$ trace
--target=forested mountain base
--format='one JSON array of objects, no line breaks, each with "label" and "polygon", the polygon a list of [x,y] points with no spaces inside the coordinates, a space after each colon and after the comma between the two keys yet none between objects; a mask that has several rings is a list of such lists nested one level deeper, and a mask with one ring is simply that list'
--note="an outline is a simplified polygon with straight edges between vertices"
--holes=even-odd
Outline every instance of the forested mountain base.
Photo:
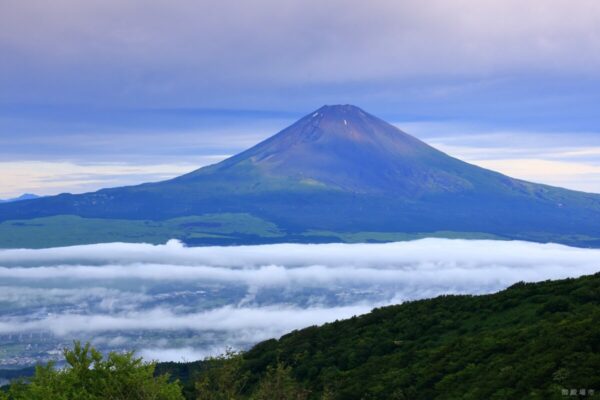
[{"label": "forested mountain base", "polygon": [[[565,399],[563,391],[585,393],[584,398],[600,398],[600,274],[580,278],[538,283],[519,283],[499,293],[481,296],[446,296],[377,309],[367,315],[292,332],[278,340],[270,340],[259,344],[243,355],[238,376],[245,378],[243,395],[251,394],[269,368],[285,365],[289,367],[292,377],[308,392],[311,399],[526,399]],[[205,379],[210,373],[210,362],[192,380]],[[224,360],[215,360],[212,366],[218,370]],[[177,372],[176,364],[170,364],[169,370]]]}]

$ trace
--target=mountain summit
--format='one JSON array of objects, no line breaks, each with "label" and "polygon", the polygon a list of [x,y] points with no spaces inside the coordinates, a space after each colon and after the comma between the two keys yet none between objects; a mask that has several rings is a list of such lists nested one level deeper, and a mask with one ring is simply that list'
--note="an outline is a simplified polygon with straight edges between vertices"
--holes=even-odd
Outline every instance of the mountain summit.
[{"label": "mountain summit", "polygon": [[[558,242],[587,246],[600,246],[600,196],[526,182],[469,164],[441,152],[386,122],[352,105],[323,106],[270,138],[245,151],[218,163],[167,181],[120,188],[106,189],[82,195],[63,195],[0,205],[0,221],[36,219],[68,215],[82,217],[74,224],[89,224],[91,219],[110,225],[132,221],[144,227],[160,225],[161,233],[196,244],[217,243],[259,243],[276,241],[385,240],[432,235],[459,237],[494,237]],[[248,230],[249,218],[262,224],[263,230]],[[117,230],[112,240],[140,240],[121,237]],[[191,217],[195,222],[171,228]]]},{"label": "mountain summit", "polygon": [[321,107],[272,137],[241,153],[211,167],[200,169],[178,179],[186,181],[201,179],[208,174],[236,174],[260,176],[262,181],[252,186],[254,190],[267,181],[282,181],[292,186],[301,185],[315,186],[353,193],[390,193],[411,198],[426,194],[467,191],[486,184],[487,179],[497,180],[496,184],[518,186],[524,185],[499,174],[462,162],[441,152],[390,124],[352,105],[334,105]]},{"label": "mountain summit", "polygon": [[[447,156],[395,127],[351,105],[323,106],[284,130],[254,147],[223,162],[210,169],[211,173],[223,172],[237,169],[244,170],[251,169],[262,175],[274,178],[282,178],[302,183],[361,193],[376,191],[383,192],[420,192],[424,190],[451,191],[465,184],[464,180],[448,174],[464,164]],[[205,174],[205,169],[189,174],[188,178]]]}]

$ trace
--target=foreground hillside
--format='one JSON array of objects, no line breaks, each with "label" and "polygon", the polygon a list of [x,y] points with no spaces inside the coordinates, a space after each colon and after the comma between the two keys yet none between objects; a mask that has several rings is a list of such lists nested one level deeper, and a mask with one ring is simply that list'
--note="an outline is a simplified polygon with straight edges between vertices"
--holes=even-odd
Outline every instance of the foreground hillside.
[{"label": "foreground hillside", "polygon": [[[267,370],[274,371],[277,364],[290,367],[292,376],[303,389],[310,392],[310,398],[363,399],[561,399],[564,389],[586,389],[586,398],[598,397],[600,390],[600,274],[580,278],[531,284],[520,283],[496,294],[481,296],[446,296],[378,309],[359,317],[293,332],[277,340],[270,340],[259,344],[244,354],[241,362],[235,356],[230,363],[220,360],[205,363],[183,364],[159,364],[159,371],[170,371],[187,383],[187,391],[191,398],[193,382],[221,371],[220,378],[235,376],[244,381],[239,386],[246,395],[256,389]],[[237,362],[239,369],[237,374],[230,373]]]},{"label": "foreground hillside", "polygon": [[4,204],[0,204],[0,247],[44,247],[115,241],[159,243],[174,237],[192,245],[273,243],[280,242],[390,241],[427,236],[478,238],[492,237],[557,243],[600,248],[600,195],[579,192],[522,181],[472,165],[447,155],[378,118],[350,105],[322,107],[266,140],[245,151],[218,163],[170,180],[128,187],[107,189],[79,195],[66,194]]}]

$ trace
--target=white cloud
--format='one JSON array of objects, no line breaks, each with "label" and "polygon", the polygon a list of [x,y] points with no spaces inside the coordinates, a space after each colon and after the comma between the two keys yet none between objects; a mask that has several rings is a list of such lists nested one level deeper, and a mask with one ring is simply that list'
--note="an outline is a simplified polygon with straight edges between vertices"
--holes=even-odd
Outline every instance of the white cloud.
[{"label": "white cloud", "polygon": [[[477,160],[472,161],[474,164],[503,173],[510,176],[515,177],[533,182],[550,184],[555,186],[564,187],[587,192],[600,193],[600,165],[581,162],[548,160],[531,158],[518,158],[514,159]],[[576,153],[582,154],[583,150]]]},{"label": "white cloud", "polygon": [[222,346],[218,347],[210,348],[200,350],[191,347],[169,348],[145,348],[138,351],[137,355],[141,356],[144,360],[151,360],[161,362],[170,361],[183,362],[187,362],[204,359],[207,357],[224,354],[227,349],[227,346]]},{"label": "white cloud", "polygon": [[169,310],[158,308],[146,311],[132,312],[117,315],[97,314],[90,315],[72,314],[51,315],[37,320],[23,321],[12,319],[0,322],[0,333],[9,333],[48,330],[58,335],[64,336],[72,333],[85,332],[160,330],[169,331],[185,330],[204,331],[253,332],[266,338],[291,330],[338,319],[346,318],[369,311],[373,306],[365,304],[341,307],[323,308],[309,308],[303,309],[283,305],[276,307],[239,307],[227,306],[199,313],[190,313],[182,315],[175,314]]},{"label": "white cloud", "polygon": [[302,266],[353,267],[368,267],[380,269],[415,268],[419,267],[436,268],[455,264],[473,267],[490,264],[502,264],[512,267],[530,267],[534,264],[541,265],[556,264],[574,266],[588,264],[600,255],[600,250],[574,248],[556,244],[540,244],[516,241],[470,240],[453,240],[429,238],[415,241],[375,244],[364,243],[354,244],[283,244],[248,246],[226,246],[186,247],[174,239],[164,245],[112,243],[41,249],[0,249],[0,266],[9,267],[53,266],[60,269],[70,265],[80,266],[108,265],[163,264],[169,266],[192,266],[225,267],[229,269],[248,267],[283,266],[289,269]]},{"label": "white cloud", "polygon": [[0,335],[30,332],[49,332],[59,338],[85,337],[104,346],[123,348],[140,348],[145,357],[162,360],[192,359],[219,353],[227,346],[242,348],[261,340],[279,336],[291,330],[368,312],[374,307],[445,294],[480,294],[500,290],[518,281],[537,281],[586,275],[599,272],[600,250],[514,241],[425,239],[416,241],[380,244],[284,244],[255,246],[187,248],[175,241],[160,245],[114,243],[35,250],[0,250],[0,303],[18,306],[17,310],[0,316]]},{"label": "white cloud", "polygon": [[0,302],[6,310],[9,307],[32,307],[43,308],[51,306],[78,306],[87,307],[92,303],[98,303],[98,307],[104,311],[109,312],[115,310],[125,310],[152,299],[152,297],[144,294],[130,291],[125,291],[114,288],[110,288],[94,286],[90,287],[71,287],[67,288],[61,287],[31,287],[20,285],[11,286],[5,285],[0,287]]},{"label": "white cloud", "polygon": [[[121,186],[168,179],[192,171],[200,165],[184,164],[131,165],[119,163],[103,163],[79,164],[71,162],[36,161],[13,161],[11,162],[0,162],[0,168],[4,173],[0,175],[0,198],[8,198],[17,196],[23,193],[35,193],[39,195],[46,195],[64,192],[71,192],[78,193],[95,190],[105,187]],[[223,157],[212,158],[204,157],[205,164],[220,161]]]},{"label": "white cloud", "polygon": [[[174,240],[165,245],[127,244],[115,243],[35,250],[0,250],[0,281],[8,288],[0,298],[6,301],[22,299],[24,293],[30,298],[49,297],[80,299],[83,295],[119,298],[114,292],[96,287],[100,284],[119,287],[118,281],[142,280],[146,286],[169,283],[242,285],[248,287],[250,299],[261,289],[282,287],[297,290],[304,288],[324,288],[385,287],[395,300],[433,296],[442,293],[477,293],[497,290],[520,280],[533,281],[591,274],[599,269],[600,250],[573,248],[561,245],[507,241],[425,239],[416,241],[380,244],[327,244],[319,245],[285,244],[253,246],[186,248]],[[82,318],[102,323],[87,326],[127,326],[126,320],[130,319],[149,328],[158,329],[164,320],[174,317],[171,327],[178,327],[177,317],[166,315],[162,318],[136,317],[132,314],[128,316],[79,316],[73,315],[55,316],[47,320],[50,325],[69,326]],[[32,285],[79,286],[89,281],[96,289],[41,289],[11,290],[9,285],[22,286]],[[123,301],[142,302],[151,299],[150,295],[118,292]],[[224,308],[221,312],[251,313],[256,310]],[[201,320],[210,314],[195,315]],[[56,318],[67,318],[58,324]]]},{"label": "white cloud", "polygon": [[[465,289],[472,285],[492,287],[498,284],[507,284],[518,279],[537,280],[553,277],[563,277],[574,271],[580,274],[596,272],[599,254],[599,250],[589,255],[548,250],[548,255],[532,259],[521,252],[512,257],[500,257],[499,252],[513,250],[516,246],[501,246],[496,254],[486,255],[487,261],[470,258],[443,260],[423,257],[419,260],[408,260],[406,256],[389,254],[385,257],[376,257],[384,263],[379,266],[371,260],[346,260],[340,255],[340,265],[330,258],[324,261],[330,265],[310,265],[317,260],[306,259],[308,266],[292,266],[300,260],[290,260],[290,264],[235,267],[224,267],[200,265],[146,264],[117,265],[111,264],[96,266],[67,265],[36,267],[0,267],[0,279],[12,279],[41,281],[64,280],[68,281],[121,280],[146,280],[160,282],[172,281],[241,284],[259,288],[292,286],[309,287],[321,287],[334,284],[341,285],[389,285],[416,286],[426,291],[427,286],[445,285],[450,282]],[[395,248],[381,249],[365,250],[394,252]],[[256,260],[246,260],[250,265]],[[319,253],[327,249],[317,249]],[[397,251],[403,250],[399,245]]]},{"label": "white cloud", "polygon": [[415,134],[436,148],[460,159],[519,179],[593,193],[600,193],[600,161],[597,156],[600,152],[600,135],[596,132],[580,132],[560,131],[556,132],[507,130],[498,130],[458,123],[420,122],[395,123],[399,128]]}]

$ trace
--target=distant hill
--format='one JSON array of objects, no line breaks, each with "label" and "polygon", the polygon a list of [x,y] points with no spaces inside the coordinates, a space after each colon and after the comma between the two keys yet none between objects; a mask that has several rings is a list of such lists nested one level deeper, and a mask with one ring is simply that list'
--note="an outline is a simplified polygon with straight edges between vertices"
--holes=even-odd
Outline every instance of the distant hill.
[{"label": "distant hill", "polygon": [[[224,161],[167,181],[110,189],[79,195],[66,194],[0,205],[0,247],[43,247],[51,244],[62,245],[105,241],[162,242],[171,237],[178,238],[191,245],[269,243],[275,242],[386,241],[427,236],[460,237],[488,237],[562,243],[581,246],[600,247],[600,196],[522,181],[466,163],[443,153],[356,107],[349,105],[323,106],[265,141]],[[240,225],[237,221],[239,217],[247,221]]]},{"label": "distant hill", "polygon": [[41,197],[34,194],[26,193],[15,198],[5,199],[0,199],[0,203],[4,203],[15,202],[25,200],[30,200],[39,198]]},{"label": "distant hill", "polygon": [[[310,399],[409,399],[413,400],[452,399],[564,399],[563,390],[586,389],[586,395],[578,398],[600,398],[600,274],[580,278],[538,283],[519,283],[496,294],[477,296],[445,296],[377,309],[366,315],[296,331],[282,337],[260,343],[244,354],[239,376],[248,375],[245,392],[252,392],[269,367],[279,362],[291,367],[292,376],[311,393]],[[197,362],[188,364],[168,363],[159,364],[157,372],[169,372],[186,382],[187,392],[191,399],[193,382],[206,374],[209,369],[206,363]]]}]

